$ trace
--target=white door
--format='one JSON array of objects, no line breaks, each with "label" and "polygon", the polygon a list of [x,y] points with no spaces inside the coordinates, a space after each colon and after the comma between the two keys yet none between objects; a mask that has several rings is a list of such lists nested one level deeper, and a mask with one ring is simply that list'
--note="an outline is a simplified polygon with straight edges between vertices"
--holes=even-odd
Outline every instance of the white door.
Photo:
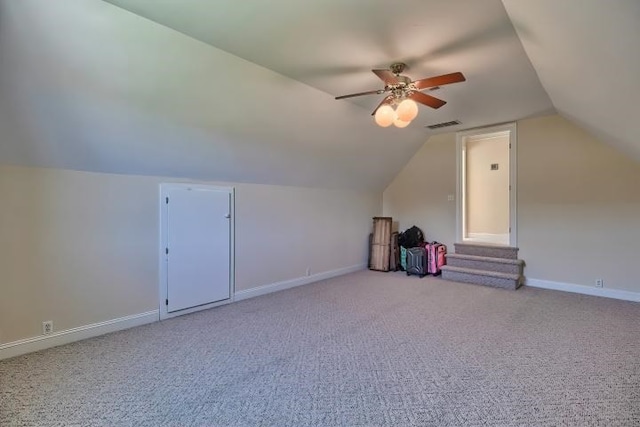
[{"label": "white door", "polygon": [[179,186],[169,188],[166,193],[166,243],[167,309],[169,313],[230,299],[231,201],[230,191],[221,191],[200,186]]}]

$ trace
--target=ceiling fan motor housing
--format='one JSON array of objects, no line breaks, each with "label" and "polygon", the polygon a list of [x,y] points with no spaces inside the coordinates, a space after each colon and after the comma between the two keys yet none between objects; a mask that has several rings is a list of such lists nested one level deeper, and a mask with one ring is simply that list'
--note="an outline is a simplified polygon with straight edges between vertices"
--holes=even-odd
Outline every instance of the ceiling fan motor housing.
[{"label": "ceiling fan motor housing", "polygon": [[400,85],[405,86],[410,84],[411,83],[411,79],[409,77],[401,75],[399,75],[395,77],[397,77],[397,81],[398,81],[397,85]]}]

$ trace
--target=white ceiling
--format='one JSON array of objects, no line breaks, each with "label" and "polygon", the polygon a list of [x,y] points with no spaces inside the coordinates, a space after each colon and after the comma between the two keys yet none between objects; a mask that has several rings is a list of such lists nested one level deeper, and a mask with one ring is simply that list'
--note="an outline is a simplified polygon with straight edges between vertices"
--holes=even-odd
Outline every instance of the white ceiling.
[{"label": "white ceiling", "polygon": [[[620,42],[629,57],[639,55],[633,41],[620,41],[622,30],[638,41],[636,0],[615,0],[620,10],[612,13],[601,0],[566,1],[561,8],[552,0],[493,0],[346,0],[240,0],[108,0],[64,0],[0,0],[0,160],[8,163],[121,173],[160,175],[198,179],[341,188],[382,190],[432,133],[423,126],[459,118],[463,125],[442,132],[504,122],[555,111],[551,100],[563,114],[619,141],[619,146],[638,144],[637,127],[627,124],[622,133],[604,112],[583,101],[587,95],[617,101],[638,90],[634,78],[638,70],[620,61],[617,88],[626,91],[612,94],[604,86],[616,80],[606,69],[605,52],[584,43],[610,30],[603,45]],[[468,80],[430,93],[449,102],[438,111],[422,106],[418,118],[406,129],[383,129],[373,125],[370,114],[382,96],[335,101],[334,96],[383,87],[369,69],[385,67],[398,60],[410,65],[405,74],[417,79],[461,70]],[[573,19],[578,11],[593,20],[605,14],[607,26],[585,25],[585,20]],[[593,58],[604,63],[591,68]],[[619,29],[616,14],[624,15]]]},{"label": "white ceiling", "polygon": [[[388,68],[392,62],[405,62],[410,68],[404,73],[416,79],[460,71],[466,75],[467,82],[444,87],[432,94],[449,102],[439,110],[423,107],[413,127],[418,128],[430,124],[459,119],[464,129],[548,112],[553,108],[526,55],[500,0],[406,0],[390,2],[386,0],[321,0],[311,1],[289,0],[217,0],[213,8],[211,0],[106,0],[125,9],[249,61],[335,96],[383,88],[383,84],[370,70],[374,68]],[[384,95],[372,95],[338,102],[351,102],[361,106],[371,113]],[[357,119],[364,126],[370,125],[366,117]]]}]

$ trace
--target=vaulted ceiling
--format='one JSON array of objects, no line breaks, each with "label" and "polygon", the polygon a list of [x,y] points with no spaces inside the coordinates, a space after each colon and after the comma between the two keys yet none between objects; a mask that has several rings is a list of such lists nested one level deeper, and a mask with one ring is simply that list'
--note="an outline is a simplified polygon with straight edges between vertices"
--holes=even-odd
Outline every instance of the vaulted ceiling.
[{"label": "vaulted ceiling", "polygon": [[[0,0],[0,162],[105,172],[170,176],[197,179],[324,187],[382,190],[433,132],[424,126],[457,119],[463,124],[442,131],[465,129],[549,113],[555,110],[634,156],[640,153],[640,125],[632,119],[638,87],[634,80],[639,71],[637,43],[640,2],[629,0],[587,0],[560,2],[552,0],[401,0],[321,0],[310,2],[295,0],[153,0],[63,0]],[[382,82],[369,70],[385,67],[398,60],[408,64],[405,74],[417,79],[461,70],[468,80],[429,93],[448,102],[438,111],[422,106],[418,117],[407,129],[378,128],[370,115],[383,96],[375,95],[336,101],[337,95],[382,88]]]},{"label": "vaulted ceiling", "polygon": [[640,161],[640,127],[638,101],[640,97],[640,0],[571,0],[567,1],[547,0],[502,0],[543,86],[549,95],[557,112],[587,130],[604,142],[609,144]]}]

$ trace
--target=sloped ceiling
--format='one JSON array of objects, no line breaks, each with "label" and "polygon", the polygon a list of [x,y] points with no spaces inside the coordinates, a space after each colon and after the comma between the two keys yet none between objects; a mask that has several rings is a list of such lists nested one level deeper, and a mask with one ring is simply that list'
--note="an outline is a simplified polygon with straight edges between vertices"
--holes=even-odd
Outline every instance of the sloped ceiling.
[{"label": "sloped ceiling", "polygon": [[[392,62],[405,62],[410,68],[404,73],[415,79],[459,71],[466,75],[468,82],[443,87],[432,95],[441,97],[450,103],[439,110],[424,108],[414,128],[459,118],[466,128],[539,113],[552,108],[525,53],[501,2],[497,0],[406,0],[390,2],[386,0],[322,0],[310,1],[288,0],[218,0],[213,8],[210,0],[106,0],[134,13],[334,96],[382,88],[382,82],[371,72],[371,68],[388,68]],[[383,96],[365,96],[343,101],[360,105],[369,113],[379,104]]]},{"label": "sloped ceiling", "polygon": [[545,89],[559,113],[592,133],[602,141],[614,146],[628,155],[640,161],[640,125],[638,104],[640,97],[640,0],[589,0],[569,1],[547,0],[503,0],[504,5],[532,62]]},{"label": "sloped ceiling", "polygon": [[[459,130],[552,112],[554,108],[527,56],[500,0],[436,1],[320,0],[308,3],[297,0],[216,0],[114,0],[109,3],[98,0],[0,0],[0,162],[116,173],[160,175],[198,179],[322,187],[382,190],[432,133],[424,125],[456,119],[463,121]],[[370,112],[381,99],[375,96],[335,102],[334,96],[382,87],[381,83],[369,70],[401,60],[409,65],[406,75],[419,78],[462,70],[468,81],[444,87],[432,94],[449,102],[439,110],[422,107],[418,118],[406,129],[382,129],[372,123]]]}]

